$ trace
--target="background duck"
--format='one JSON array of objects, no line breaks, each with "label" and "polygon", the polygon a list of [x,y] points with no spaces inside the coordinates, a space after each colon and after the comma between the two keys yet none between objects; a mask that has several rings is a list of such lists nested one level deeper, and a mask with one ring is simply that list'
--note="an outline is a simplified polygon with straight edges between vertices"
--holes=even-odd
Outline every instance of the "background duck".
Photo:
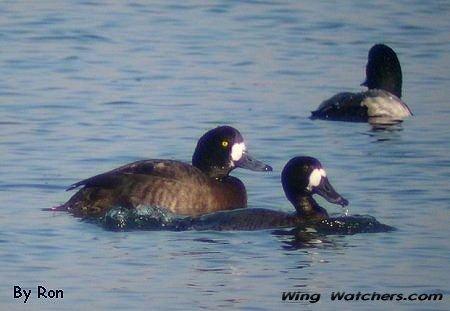
[{"label": "background duck", "polygon": [[248,152],[243,137],[237,129],[229,126],[221,126],[207,132],[199,139],[192,158],[192,165],[178,161],[158,159],[143,160],[128,164],[110,171],[78,182],[70,186],[67,190],[83,187],[63,205],[50,209],[60,211],[68,211],[76,216],[89,217],[95,217],[104,216],[107,211],[115,206],[132,209],[140,205],[161,207],[175,214],[197,216],[221,210],[243,208],[247,207],[247,198],[245,186],[239,179],[228,175],[234,168],[239,167],[257,171],[272,171],[271,167],[253,158]]},{"label": "background duck", "polygon": [[383,44],[376,44],[370,50],[368,54],[368,62],[366,68],[366,80],[361,85],[368,87],[368,91],[364,92],[356,93],[345,92],[337,94],[322,103],[317,110],[312,111],[311,119],[320,119],[344,121],[383,123],[395,121],[400,121],[412,115],[412,113],[408,106],[401,100],[402,92],[402,73],[400,63],[396,54],[391,48]]}]

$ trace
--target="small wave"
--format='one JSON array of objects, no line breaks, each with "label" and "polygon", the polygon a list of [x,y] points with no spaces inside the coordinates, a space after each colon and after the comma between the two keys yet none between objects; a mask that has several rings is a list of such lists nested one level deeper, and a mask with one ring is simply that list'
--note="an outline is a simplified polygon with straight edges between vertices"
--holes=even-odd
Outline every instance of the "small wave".
[{"label": "small wave", "polygon": [[103,42],[110,43],[111,41],[110,39],[102,36],[91,34],[85,34],[81,33],[79,34],[76,33],[72,34],[59,34],[44,36],[38,36],[31,38],[31,40],[36,41],[42,42],[43,41],[68,41],[89,42]]},{"label": "small wave", "polygon": [[127,101],[113,101],[109,102],[105,102],[101,104],[103,105],[107,105],[120,106],[139,105],[138,104],[137,102]]},{"label": "small wave", "polygon": [[189,230],[191,226],[189,217],[179,216],[170,212],[165,209],[157,207],[139,206],[134,209],[129,209],[122,207],[115,207],[109,210],[101,220],[102,225],[108,230],[119,231],[142,230],[152,230],[150,231],[165,230],[174,231]]},{"label": "small wave", "polygon": [[395,230],[395,228],[385,224],[380,223],[375,217],[368,215],[353,215],[349,216],[333,217],[322,221],[318,223],[314,226],[319,233],[326,234],[340,234],[349,235],[359,233],[368,233],[387,232]]}]

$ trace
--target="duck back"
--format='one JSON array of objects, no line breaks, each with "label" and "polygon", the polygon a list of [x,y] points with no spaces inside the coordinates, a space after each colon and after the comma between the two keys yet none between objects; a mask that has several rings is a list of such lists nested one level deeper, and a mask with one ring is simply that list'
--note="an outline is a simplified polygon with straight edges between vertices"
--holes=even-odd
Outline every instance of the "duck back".
[{"label": "duck back", "polygon": [[122,206],[128,208],[134,208],[139,205],[158,206],[163,207],[174,213],[182,215],[200,215],[216,211],[246,207],[247,198],[244,185],[240,180],[231,176],[227,176],[219,180],[210,178],[197,168],[182,162],[170,160],[145,160],[135,162],[110,171],[81,181],[71,186],[68,190],[84,186],[62,206],[76,216],[89,217],[103,216],[107,210],[114,206]]}]

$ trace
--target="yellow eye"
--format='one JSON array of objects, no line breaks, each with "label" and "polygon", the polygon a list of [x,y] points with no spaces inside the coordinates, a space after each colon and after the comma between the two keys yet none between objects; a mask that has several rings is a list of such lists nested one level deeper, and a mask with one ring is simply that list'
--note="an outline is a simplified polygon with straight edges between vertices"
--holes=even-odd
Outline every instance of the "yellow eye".
[{"label": "yellow eye", "polygon": [[222,145],[223,147],[227,147],[229,144],[229,142],[225,140],[223,142],[222,140]]}]

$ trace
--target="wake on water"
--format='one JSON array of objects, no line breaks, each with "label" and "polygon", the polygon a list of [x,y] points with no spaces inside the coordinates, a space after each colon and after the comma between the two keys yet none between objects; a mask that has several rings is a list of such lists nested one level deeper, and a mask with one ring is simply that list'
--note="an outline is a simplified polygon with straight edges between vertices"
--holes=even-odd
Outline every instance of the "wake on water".
[{"label": "wake on water", "polygon": [[297,232],[309,229],[325,235],[386,232],[396,230],[392,227],[381,223],[374,217],[369,215],[353,215],[333,217],[324,220],[312,222],[305,221],[293,214],[265,209],[249,208],[218,212],[198,217],[182,216],[174,214],[163,208],[144,206],[140,206],[135,209],[129,209],[121,207],[113,207],[102,219],[96,219],[105,229],[115,231],[148,230],[152,231],[163,230],[175,231],[196,230],[215,230],[222,231],[239,230],[244,231],[269,229],[294,228]]}]

